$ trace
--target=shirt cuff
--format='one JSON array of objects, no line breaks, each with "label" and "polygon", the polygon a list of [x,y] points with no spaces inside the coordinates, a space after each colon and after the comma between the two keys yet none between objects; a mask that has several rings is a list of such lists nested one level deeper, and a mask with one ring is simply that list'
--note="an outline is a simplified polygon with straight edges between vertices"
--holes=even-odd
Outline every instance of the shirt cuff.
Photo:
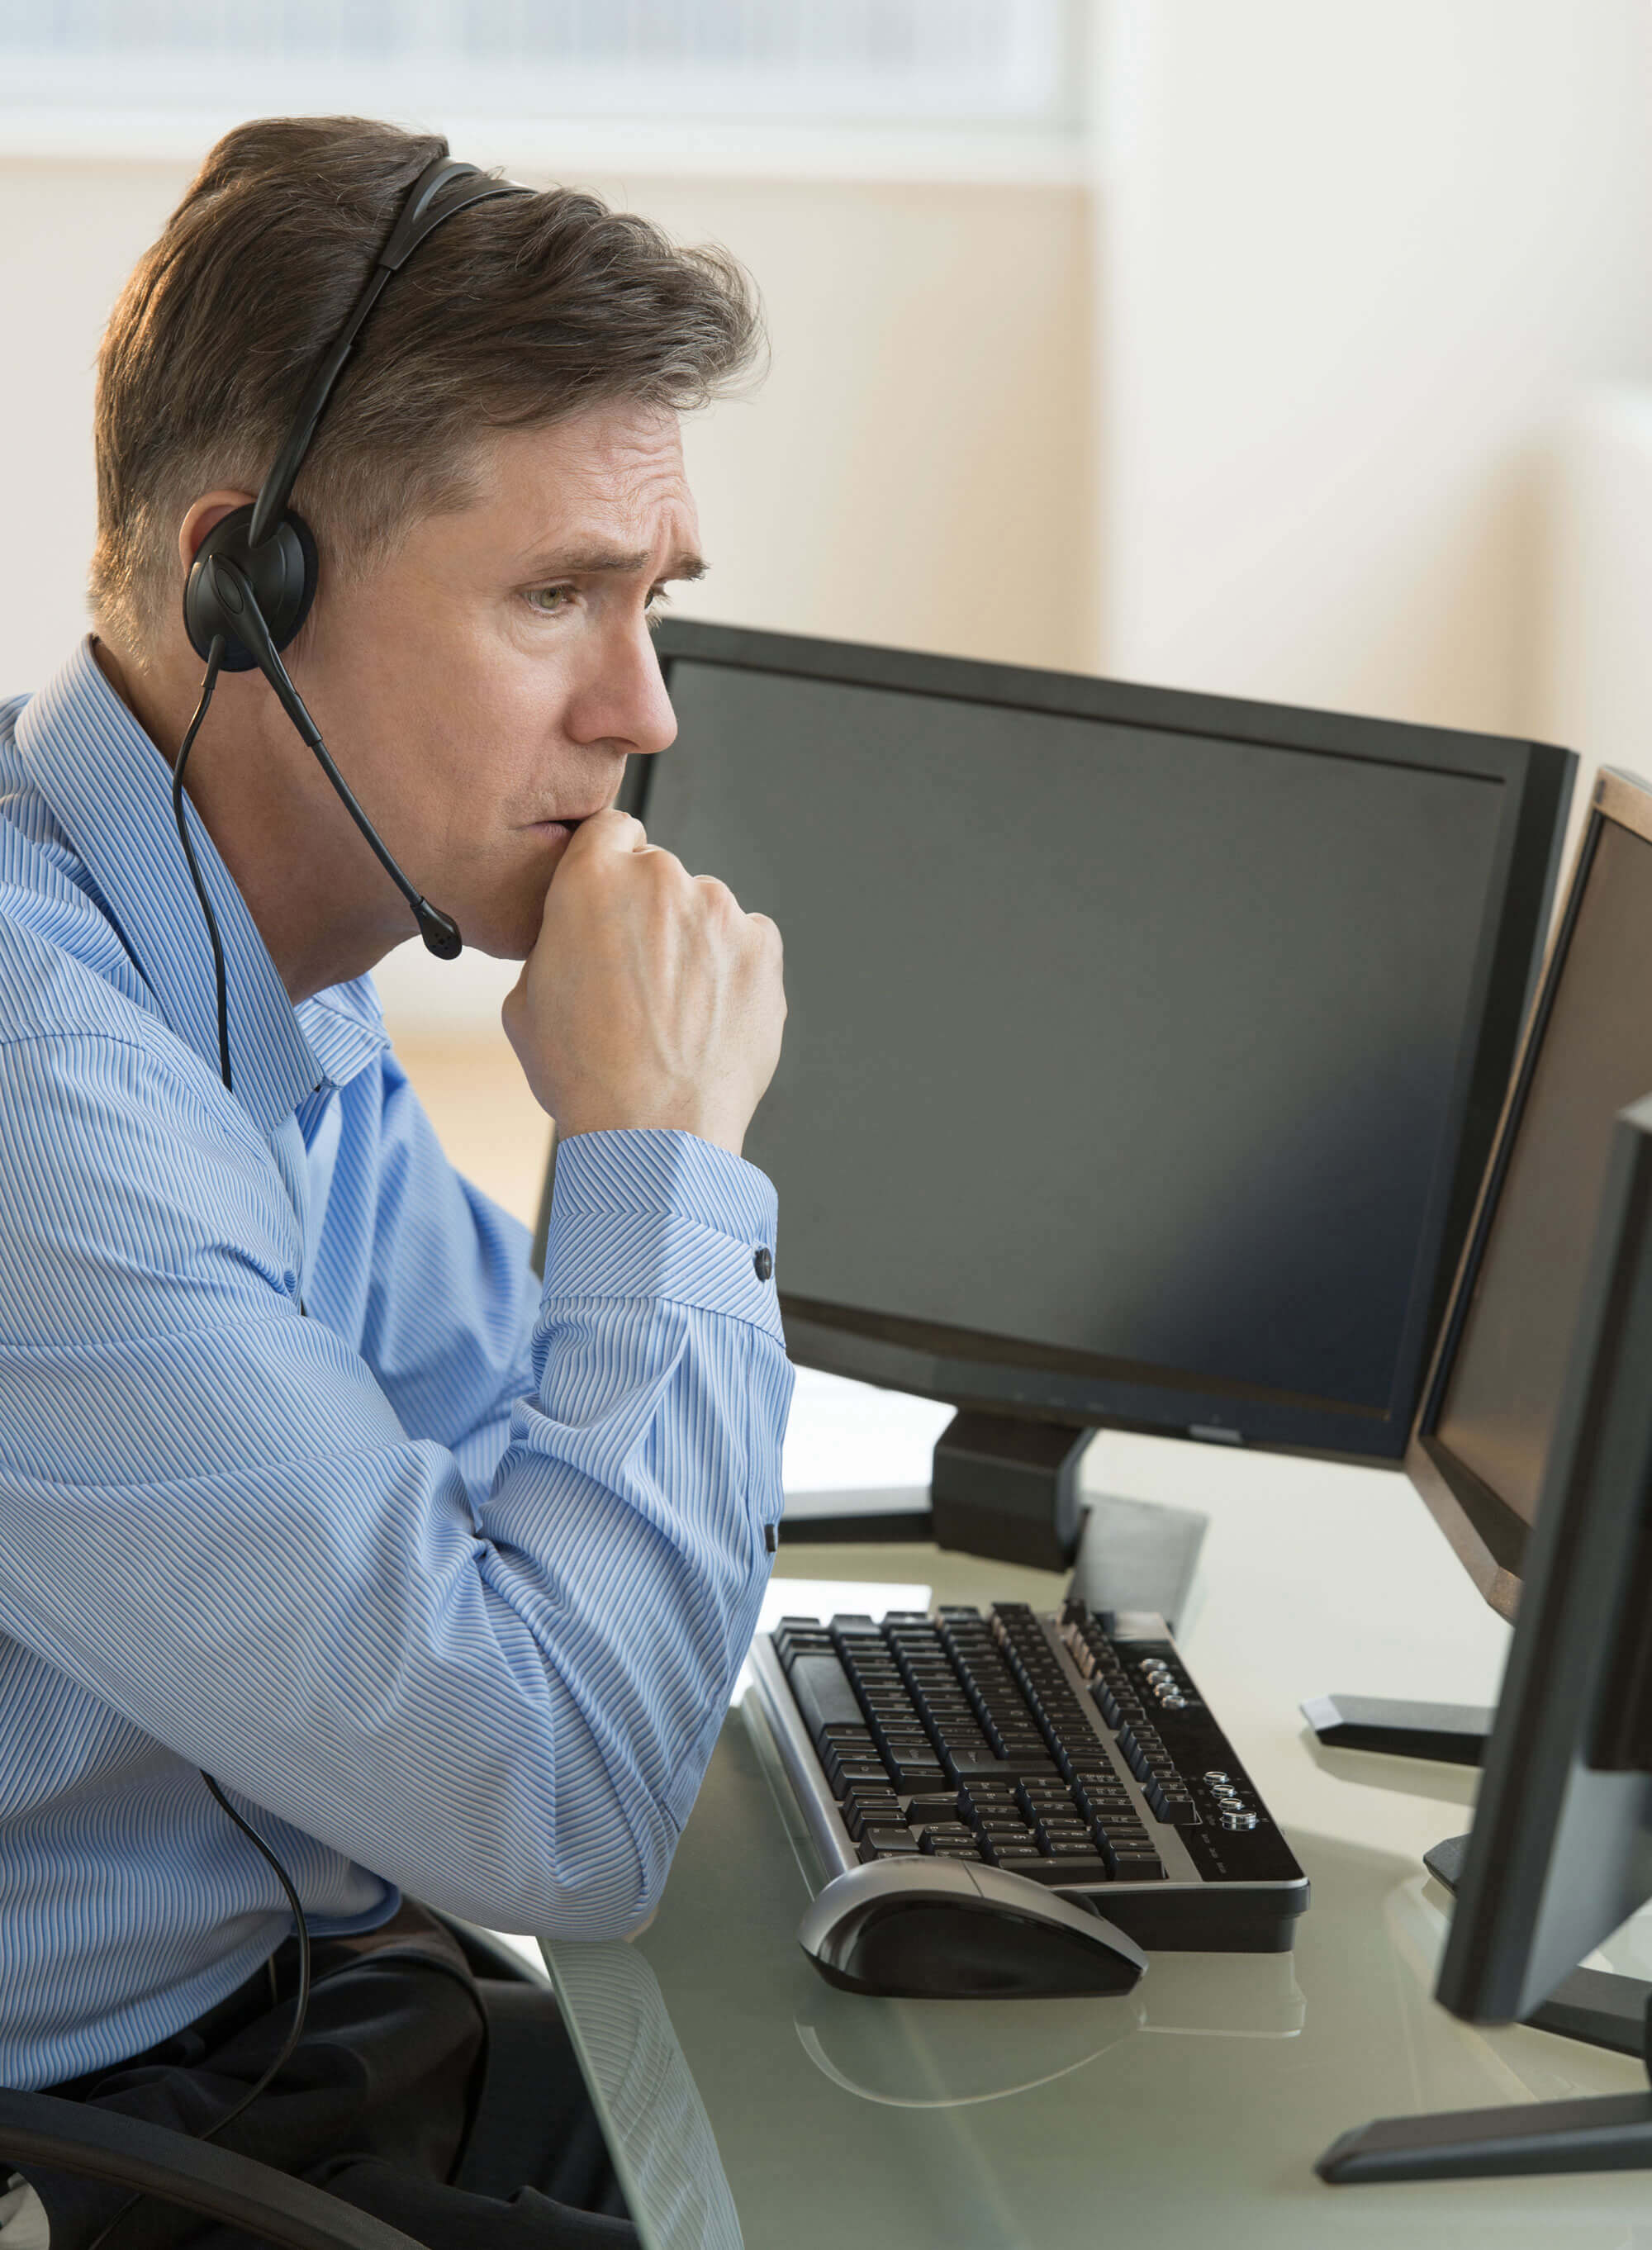
[{"label": "shirt cuff", "polygon": [[637,1129],[585,1133],[557,1143],[552,1209],[545,1255],[544,1298],[663,1299],[746,1320],[783,1342],[775,1275],[778,1198],[772,1184],[755,1167],[708,1142],[677,1130]]}]

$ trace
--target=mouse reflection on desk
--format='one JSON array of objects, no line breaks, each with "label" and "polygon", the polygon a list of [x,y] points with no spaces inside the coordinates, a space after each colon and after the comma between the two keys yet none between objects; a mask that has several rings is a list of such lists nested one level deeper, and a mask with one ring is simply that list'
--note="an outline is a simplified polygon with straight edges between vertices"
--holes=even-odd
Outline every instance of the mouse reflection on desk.
[{"label": "mouse reflection on desk", "polygon": [[898,1998],[968,1998],[1091,1996],[1128,1991],[1148,1967],[1146,1957],[1134,1941],[1103,1918],[1003,1869],[925,1856],[922,1859],[875,1861],[840,1875],[823,1888],[802,1919],[798,1938],[813,1965],[830,1984],[848,1991]]}]

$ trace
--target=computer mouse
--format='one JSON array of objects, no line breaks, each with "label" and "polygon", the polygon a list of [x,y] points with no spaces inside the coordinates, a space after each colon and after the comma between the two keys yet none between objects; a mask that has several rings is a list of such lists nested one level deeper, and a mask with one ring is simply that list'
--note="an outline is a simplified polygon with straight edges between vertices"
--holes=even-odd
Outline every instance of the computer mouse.
[{"label": "computer mouse", "polygon": [[983,1998],[1096,1995],[1130,1991],[1148,1967],[1147,1957],[1132,1939],[1098,1915],[988,1863],[924,1856],[874,1861],[843,1874],[826,1884],[802,1918],[798,1935],[805,1953],[826,1980],[844,1990],[887,1997]]}]

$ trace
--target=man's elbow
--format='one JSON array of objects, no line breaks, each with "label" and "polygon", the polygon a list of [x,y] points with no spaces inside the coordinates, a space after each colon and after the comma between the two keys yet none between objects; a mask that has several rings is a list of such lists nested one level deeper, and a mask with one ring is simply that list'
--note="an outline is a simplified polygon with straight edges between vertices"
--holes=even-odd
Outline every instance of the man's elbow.
[{"label": "man's elbow", "polygon": [[656,1820],[639,1835],[629,1829],[603,1847],[571,1855],[548,1839],[543,1851],[499,1871],[502,1880],[475,1885],[476,1896],[438,1901],[466,1918],[492,1929],[541,1937],[590,1941],[626,1938],[636,1934],[657,1912],[671,1864],[676,1837],[667,1822]]}]

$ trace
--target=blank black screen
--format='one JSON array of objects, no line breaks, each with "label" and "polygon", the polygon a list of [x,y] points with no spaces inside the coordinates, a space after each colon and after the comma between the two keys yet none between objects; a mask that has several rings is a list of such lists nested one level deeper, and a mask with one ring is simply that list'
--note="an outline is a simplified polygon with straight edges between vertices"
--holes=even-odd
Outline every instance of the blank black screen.
[{"label": "blank black screen", "polygon": [[670,671],[679,743],[652,764],[649,834],[781,926],[790,1009],[781,1065],[745,1145],[781,1194],[780,1282],[791,1296],[1381,1411],[1386,1407],[1460,1068],[1502,811],[1500,783],[1471,776],[678,659]]}]

